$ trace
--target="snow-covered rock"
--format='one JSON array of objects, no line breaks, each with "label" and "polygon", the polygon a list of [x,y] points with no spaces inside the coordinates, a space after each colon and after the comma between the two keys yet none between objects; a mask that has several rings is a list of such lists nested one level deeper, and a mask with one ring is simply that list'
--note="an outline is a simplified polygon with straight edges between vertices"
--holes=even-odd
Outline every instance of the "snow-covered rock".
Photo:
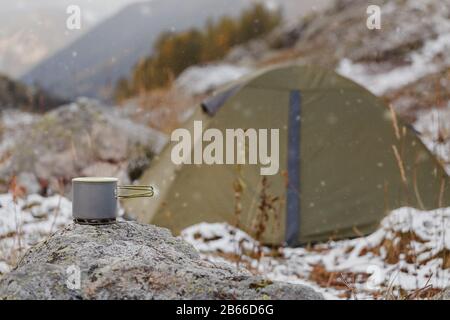
[{"label": "snow-covered rock", "polygon": [[18,174],[16,181],[17,184],[22,187],[25,188],[25,191],[30,194],[38,194],[41,190],[41,186],[35,174],[30,172],[22,172]]},{"label": "snow-covered rock", "polygon": [[[446,31],[435,39],[427,40],[421,48],[416,51],[411,51],[406,58],[408,64],[395,67],[388,71],[384,71],[376,73],[373,72],[373,64],[355,63],[346,58],[342,59],[337,68],[338,72],[364,86],[375,94],[380,95],[384,94],[388,91],[398,89],[419,79],[427,75],[438,72],[446,67],[450,66],[450,58],[447,53],[450,49],[450,25]],[[442,55],[443,59],[436,59]]]},{"label": "snow-covered rock", "polygon": [[188,68],[176,79],[176,86],[181,89],[193,95],[204,94],[209,92],[229,82],[236,80],[250,72],[248,68],[225,64],[219,64],[215,65],[197,66]]},{"label": "snow-covered rock", "polygon": [[[270,49],[268,43],[271,39],[264,40],[256,39],[249,42],[235,47],[231,49],[224,59],[225,62],[240,65],[251,65],[255,60],[259,60],[265,57],[270,53]],[[282,37],[284,38],[284,33],[283,35],[279,34],[277,38]]]}]

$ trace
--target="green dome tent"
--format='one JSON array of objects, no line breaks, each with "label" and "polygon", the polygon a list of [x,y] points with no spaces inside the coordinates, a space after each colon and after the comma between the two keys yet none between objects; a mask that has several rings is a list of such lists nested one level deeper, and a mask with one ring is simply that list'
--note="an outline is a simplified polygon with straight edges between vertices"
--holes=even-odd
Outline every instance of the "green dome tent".
[{"label": "green dome tent", "polygon": [[[183,228],[202,222],[226,222],[236,225],[267,244],[286,244],[293,246],[308,243],[353,237],[373,232],[389,210],[404,206],[428,209],[449,206],[450,196],[449,178],[440,164],[423,145],[412,129],[396,121],[393,112],[378,98],[360,86],[332,71],[312,66],[285,65],[261,71],[239,81],[216,93],[195,110],[184,127],[192,132],[195,120],[201,120],[204,128],[216,128],[223,132],[231,128],[279,129],[279,169],[276,174],[261,176],[260,164],[223,165],[193,164],[175,165],[170,158],[175,142],[170,143],[153,162],[151,168],[144,173],[140,182],[154,185],[158,191],[156,198],[131,201],[124,204],[126,211],[142,222],[155,224],[168,228],[177,235]],[[208,143],[198,139],[191,145]]]}]

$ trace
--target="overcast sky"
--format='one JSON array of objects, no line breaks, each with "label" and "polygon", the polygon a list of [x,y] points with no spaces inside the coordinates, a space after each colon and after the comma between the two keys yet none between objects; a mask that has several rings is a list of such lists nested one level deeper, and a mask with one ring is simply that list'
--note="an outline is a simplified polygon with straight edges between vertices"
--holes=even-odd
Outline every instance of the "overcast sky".
[{"label": "overcast sky", "polygon": [[139,0],[13,0],[15,1],[7,0],[0,0],[0,14],[5,13],[12,14],[30,10],[31,11],[38,9],[51,8],[64,10],[70,5],[79,5],[83,10],[83,18],[98,22],[105,17],[110,15],[130,3],[139,2]]}]

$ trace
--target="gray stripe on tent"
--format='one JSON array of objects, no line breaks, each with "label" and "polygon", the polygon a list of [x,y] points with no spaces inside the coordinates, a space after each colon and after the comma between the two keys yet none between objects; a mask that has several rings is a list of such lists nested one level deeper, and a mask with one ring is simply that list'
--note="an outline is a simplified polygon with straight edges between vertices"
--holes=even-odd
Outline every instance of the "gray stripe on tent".
[{"label": "gray stripe on tent", "polygon": [[296,90],[290,93],[289,117],[288,122],[288,161],[287,165],[288,173],[288,178],[286,214],[286,229],[285,238],[286,242],[290,247],[298,243],[299,230],[300,226],[300,197],[299,193],[300,183],[300,128],[301,124],[300,120],[301,108],[301,96],[300,91]]},{"label": "gray stripe on tent", "polygon": [[212,96],[204,100],[201,105],[208,115],[213,116],[214,116],[216,112],[220,109],[220,107],[228,101],[228,99],[235,95],[242,87],[243,86],[239,84],[232,87],[225,91],[218,94]]}]

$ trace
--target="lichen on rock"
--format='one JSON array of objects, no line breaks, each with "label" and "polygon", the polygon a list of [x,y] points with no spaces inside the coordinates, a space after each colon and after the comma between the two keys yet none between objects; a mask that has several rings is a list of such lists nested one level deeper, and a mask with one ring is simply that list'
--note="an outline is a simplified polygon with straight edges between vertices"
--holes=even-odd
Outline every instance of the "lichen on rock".
[{"label": "lichen on rock", "polygon": [[[252,275],[248,271],[238,270],[227,264],[205,262],[191,245],[179,238],[173,237],[167,229],[130,222],[119,222],[111,225],[93,226],[71,224],[29,250],[14,269],[0,280],[0,299],[323,299],[322,295],[305,286],[269,281],[261,277]],[[67,285],[70,274],[67,269],[74,266],[80,270],[80,284],[79,289]]]}]

